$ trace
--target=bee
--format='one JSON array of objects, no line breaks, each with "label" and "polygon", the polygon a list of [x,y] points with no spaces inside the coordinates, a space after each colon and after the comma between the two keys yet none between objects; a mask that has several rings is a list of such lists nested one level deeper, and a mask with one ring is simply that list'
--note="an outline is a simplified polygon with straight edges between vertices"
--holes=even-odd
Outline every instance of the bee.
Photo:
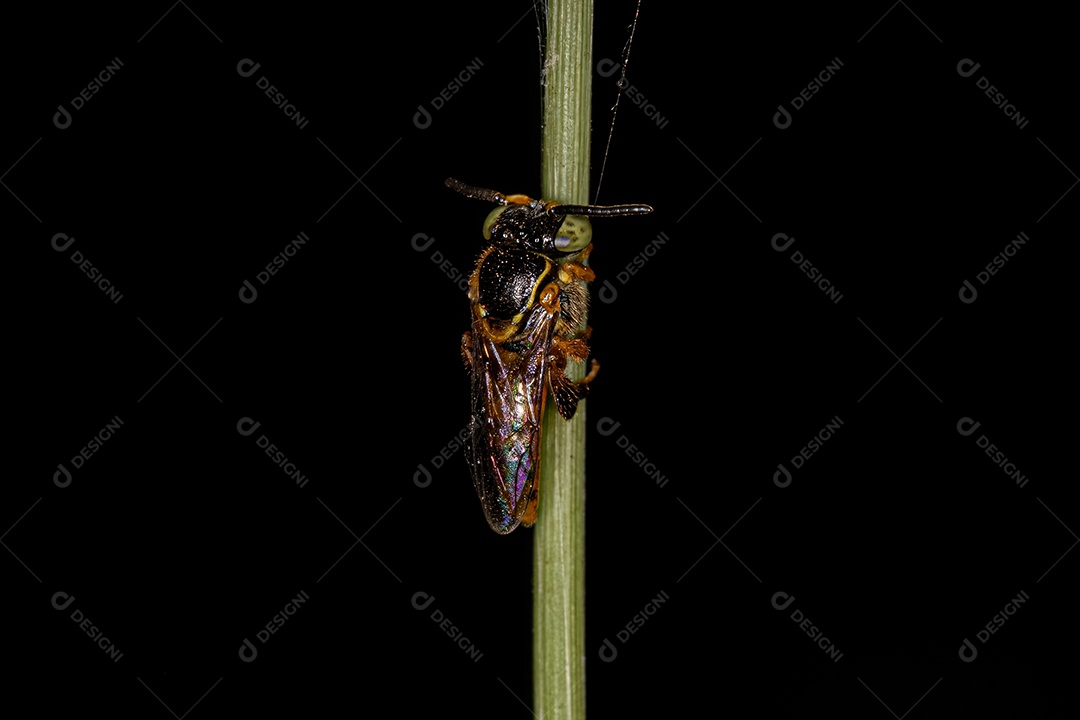
[{"label": "bee", "polygon": [[596,206],[564,204],[474,187],[450,177],[445,185],[466,196],[499,204],[484,220],[483,235],[489,243],[481,252],[468,284],[472,326],[462,337],[462,355],[471,374],[471,414],[467,460],[486,519],[495,533],[508,534],[520,525],[532,526],[537,516],[542,419],[549,389],[561,416],[570,420],[599,368],[595,358],[586,377],[572,382],[565,373],[569,361],[584,362],[589,356],[588,339],[591,328],[582,329],[590,298],[585,284],[596,277],[586,263],[592,248],[590,217],[639,215],[653,212],[649,205]]}]

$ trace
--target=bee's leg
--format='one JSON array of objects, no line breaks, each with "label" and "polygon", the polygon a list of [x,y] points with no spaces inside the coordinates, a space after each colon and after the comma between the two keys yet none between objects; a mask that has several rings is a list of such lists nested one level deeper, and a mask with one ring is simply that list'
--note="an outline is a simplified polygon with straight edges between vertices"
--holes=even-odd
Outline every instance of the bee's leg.
[{"label": "bee's leg", "polygon": [[539,472],[537,476],[536,484],[524,510],[521,520],[522,524],[527,527],[531,526],[536,522],[537,516],[539,481]]},{"label": "bee's leg", "polygon": [[461,352],[467,369],[471,369],[473,364],[473,356],[471,348],[472,342],[470,331],[466,331],[462,337],[461,348]]},{"label": "bee's leg", "polygon": [[589,349],[586,340],[581,337],[570,339],[557,336],[552,339],[552,354],[558,364],[564,370],[569,360],[583,362],[588,358]]},{"label": "bee's leg", "polygon": [[578,257],[578,263],[584,265],[587,260],[593,249],[593,244],[591,243],[585,247]]},{"label": "bee's leg", "polygon": [[600,364],[593,358],[589,373],[578,381],[571,381],[564,373],[569,360],[584,362],[588,355],[588,346],[584,339],[565,339],[557,337],[552,340],[551,351],[552,367],[549,374],[551,389],[558,410],[563,417],[569,420],[575,414],[578,402],[587,395],[589,385],[597,375]]},{"label": "bee's leg", "polygon": [[551,282],[540,292],[537,301],[546,311],[553,314],[559,311],[561,307],[559,298],[560,290],[556,283]]},{"label": "bee's leg", "polygon": [[589,282],[595,280],[595,274],[593,270],[584,264],[592,250],[592,243],[581,252],[577,259],[563,263],[560,269],[560,279],[565,283],[569,282],[572,276],[584,281]]}]

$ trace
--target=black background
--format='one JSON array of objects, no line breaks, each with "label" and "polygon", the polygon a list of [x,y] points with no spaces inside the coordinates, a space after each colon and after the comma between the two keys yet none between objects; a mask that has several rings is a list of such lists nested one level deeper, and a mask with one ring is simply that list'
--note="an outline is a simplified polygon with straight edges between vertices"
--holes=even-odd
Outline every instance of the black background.
[{"label": "black background", "polygon": [[[531,530],[499,538],[486,527],[455,438],[468,420],[468,379],[458,354],[468,303],[444,268],[470,272],[488,207],[443,188],[447,176],[510,193],[539,194],[539,61],[536,17],[527,3],[428,8],[402,3],[360,13],[312,3],[273,11],[254,5],[48,8],[6,20],[2,216],[7,257],[9,449],[19,460],[3,485],[0,562],[9,660],[3,700],[51,717],[92,707],[136,717],[467,713],[530,718]],[[762,6],[754,10],[644,3],[613,135],[598,202],[649,202],[653,216],[595,221],[593,349],[604,365],[588,402],[587,653],[589,713],[600,718],[637,710],[765,717],[1055,717],[1072,700],[1077,516],[1069,426],[1075,398],[1072,308],[1076,206],[1073,33],[1065,12],[1037,4],[994,11],[881,2],[850,8]],[[634,4],[601,2],[595,12],[594,62],[621,61]],[[620,76],[594,74],[594,194]],[[52,476],[115,416],[124,424],[61,489]],[[834,417],[844,424],[781,489],[772,477]],[[52,117],[116,57],[123,66],[60,130]],[[843,66],[780,130],[772,117],[837,58]],[[255,445],[264,434],[309,478],[300,488]],[[124,295],[115,304],[69,260],[76,249]],[[264,285],[256,276],[301,231],[311,240]],[[265,75],[309,122],[299,129],[255,84]],[[976,85],[985,75],[1030,122],[1020,129]],[[983,285],[976,275],[1022,231],[1031,240]],[[69,617],[77,609],[124,653],[115,663]],[[1020,488],[975,442],[985,434],[1029,480]],[[1031,598],[984,644],[975,634],[1021,592]],[[843,653],[835,662],[790,618],[798,609]],[[301,592],[309,598],[265,644],[255,634]],[[835,303],[789,259],[798,250],[843,296]],[[431,619],[438,610],[476,647],[476,661]],[[431,101],[470,65],[476,68],[438,110]],[[613,303],[594,300],[604,279],[618,291]],[[980,651],[972,663],[958,656],[966,637]],[[963,417],[982,423],[971,437],[956,431]],[[251,437],[236,431],[241,417],[261,423]],[[57,232],[76,239],[63,253],[50,244]],[[254,303],[239,300],[245,279],[259,290]],[[979,290],[975,303],[959,299],[965,279]],[[259,649],[254,662],[239,659],[245,638]],[[778,232],[796,239],[783,253],[770,243]],[[76,599],[64,612],[50,602],[61,591]],[[250,78],[236,72],[243,58],[261,65]],[[965,79],[956,68],[967,57],[981,66]],[[784,612],[773,607],[776,592],[795,597]],[[596,431],[601,418],[620,423],[611,436]],[[618,275],[653,246],[635,275]]]}]

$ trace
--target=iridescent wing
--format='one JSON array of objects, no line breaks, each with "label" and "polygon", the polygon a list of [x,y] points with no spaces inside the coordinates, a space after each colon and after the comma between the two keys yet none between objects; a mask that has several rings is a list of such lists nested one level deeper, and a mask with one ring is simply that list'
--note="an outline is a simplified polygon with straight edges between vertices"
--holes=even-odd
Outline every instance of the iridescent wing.
[{"label": "iridescent wing", "polygon": [[558,316],[537,303],[530,310],[521,331],[508,340],[497,343],[488,336],[475,310],[469,348],[472,376],[472,413],[468,459],[473,480],[489,525],[500,534],[510,533],[523,521],[529,526],[535,519],[535,505],[538,495],[541,424],[544,408],[550,344]]}]

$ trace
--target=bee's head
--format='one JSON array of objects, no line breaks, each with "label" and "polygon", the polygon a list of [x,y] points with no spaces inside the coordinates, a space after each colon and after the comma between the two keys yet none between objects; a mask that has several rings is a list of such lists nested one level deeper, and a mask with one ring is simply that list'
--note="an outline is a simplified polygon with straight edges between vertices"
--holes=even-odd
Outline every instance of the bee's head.
[{"label": "bee's head", "polygon": [[551,256],[571,255],[584,249],[590,244],[592,235],[591,222],[587,216],[615,216],[645,214],[653,210],[647,205],[596,206],[590,205],[572,205],[534,199],[524,195],[504,195],[496,191],[470,186],[452,178],[446,181],[447,186],[468,197],[495,202],[499,204],[485,219],[483,229],[485,239],[499,245],[513,245]]},{"label": "bee's head", "polygon": [[556,211],[559,205],[517,196],[510,197],[528,200],[520,203],[511,202],[504,206],[493,209],[485,219],[483,226],[484,238],[496,244],[517,246],[550,255],[572,254],[584,249],[591,241],[591,225],[587,217],[579,215],[564,215]]}]

